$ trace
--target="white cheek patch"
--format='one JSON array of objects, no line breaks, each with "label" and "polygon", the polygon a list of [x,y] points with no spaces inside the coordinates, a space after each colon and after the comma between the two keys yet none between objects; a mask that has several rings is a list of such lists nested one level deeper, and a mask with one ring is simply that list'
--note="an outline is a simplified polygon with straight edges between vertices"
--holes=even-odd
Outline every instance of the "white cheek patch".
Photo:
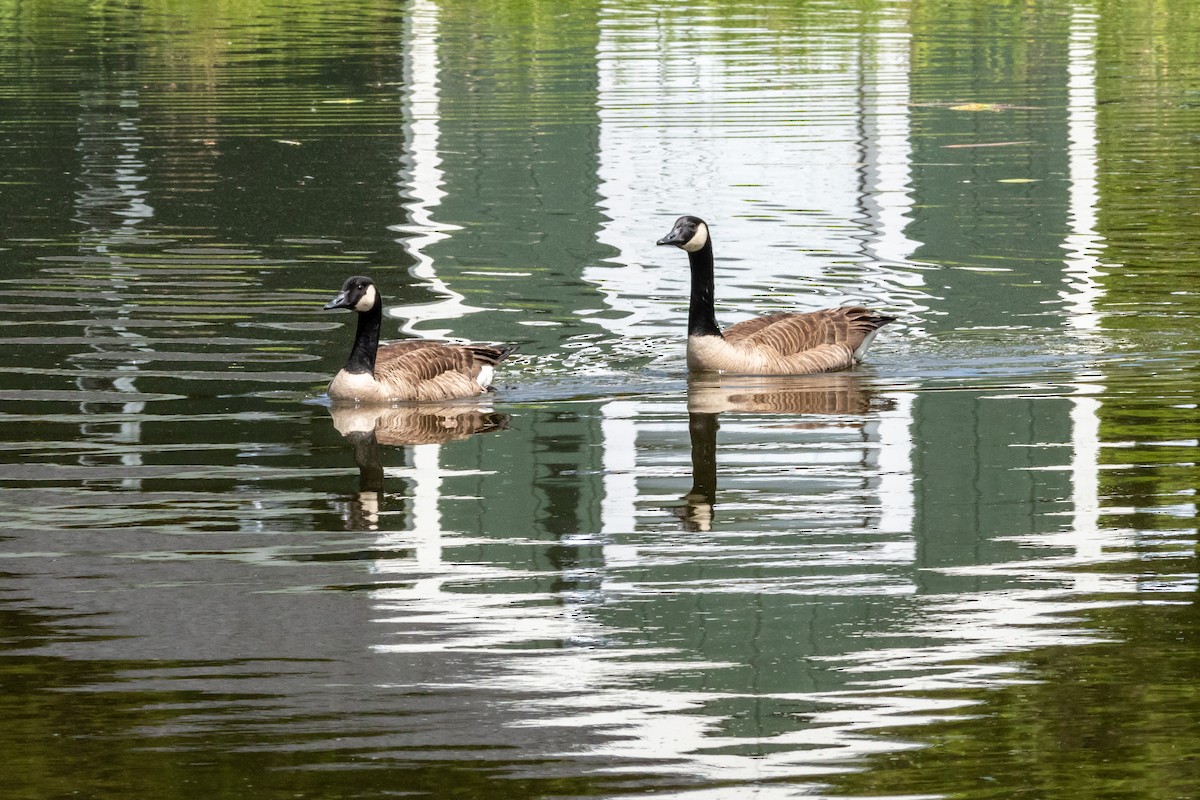
[{"label": "white cheek patch", "polygon": [[358,312],[364,312],[368,311],[375,306],[377,299],[377,293],[375,287],[371,285],[355,305],[354,310]]},{"label": "white cheek patch", "polygon": [[703,248],[708,240],[708,230],[706,224],[701,223],[697,227],[696,232],[691,239],[682,245],[682,249],[689,253],[696,252]]}]

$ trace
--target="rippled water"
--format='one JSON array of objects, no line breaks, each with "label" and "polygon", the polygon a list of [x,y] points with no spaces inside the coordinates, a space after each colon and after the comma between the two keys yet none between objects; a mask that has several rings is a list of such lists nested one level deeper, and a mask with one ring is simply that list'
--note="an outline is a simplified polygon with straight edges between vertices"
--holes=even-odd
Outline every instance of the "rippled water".
[{"label": "rippled water", "polygon": [[[0,742],[7,758],[3,797],[626,797],[1193,797],[1200,791],[1195,756],[1197,351],[1195,124],[1200,26],[1185,0],[1136,9],[1109,2],[769,3],[757,8],[623,3],[462,4],[417,0],[402,5],[0,4],[0,343]],[[653,245],[681,212],[710,220],[718,262],[718,318],[727,323],[769,310],[864,302],[899,316],[854,372],[793,378],[687,378],[682,347],[688,289],[683,254]],[[350,347],[350,316],[320,310],[349,274],[374,275],[389,305],[385,334],[518,343],[486,402],[361,411],[330,408],[321,392]]]}]

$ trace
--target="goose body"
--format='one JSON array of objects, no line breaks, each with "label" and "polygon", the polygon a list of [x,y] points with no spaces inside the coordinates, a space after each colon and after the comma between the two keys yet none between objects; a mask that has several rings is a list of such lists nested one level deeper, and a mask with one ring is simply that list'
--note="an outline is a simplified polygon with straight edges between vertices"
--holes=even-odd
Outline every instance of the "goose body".
[{"label": "goose body", "polygon": [[334,401],[373,404],[412,401],[439,401],[476,396],[486,392],[491,383],[496,365],[510,354],[514,348],[505,346],[462,345],[426,340],[413,340],[379,345],[383,302],[371,278],[357,276],[347,279],[337,297],[325,305],[325,309],[349,308],[358,314],[358,322],[355,340],[345,366],[335,375],[328,387],[328,395]]},{"label": "goose body", "polygon": [[669,234],[658,241],[658,245],[674,245],[688,253],[691,272],[691,295],[689,309],[687,360],[689,370],[745,374],[793,375],[836,371],[848,368],[861,360],[879,328],[895,319],[862,307],[839,307],[804,313],[776,313],[740,322],[722,331],[715,319],[713,249],[708,227],[703,220],[690,215],[679,218]]}]

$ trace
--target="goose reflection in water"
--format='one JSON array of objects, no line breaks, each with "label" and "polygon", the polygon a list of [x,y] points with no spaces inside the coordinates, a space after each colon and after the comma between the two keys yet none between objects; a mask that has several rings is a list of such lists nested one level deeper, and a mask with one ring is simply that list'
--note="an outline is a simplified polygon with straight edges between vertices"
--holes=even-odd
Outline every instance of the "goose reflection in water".
[{"label": "goose reflection in water", "polygon": [[352,444],[354,458],[360,477],[358,493],[348,498],[344,519],[348,530],[376,530],[384,496],[384,471],[379,452],[379,446],[407,446],[441,444],[507,428],[510,417],[486,407],[468,403],[448,403],[443,405],[381,406],[334,406],[329,409],[335,429]]},{"label": "goose reflection in water", "polygon": [[[683,497],[684,505],[675,509],[686,531],[709,531],[713,522],[717,484],[717,434],[720,414],[774,415],[793,417],[790,421],[773,423],[771,427],[786,427],[796,429],[830,428],[829,416],[864,417],[874,411],[886,410],[892,401],[876,397],[862,386],[861,377],[851,373],[831,373],[827,374],[777,377],[771,376],[725,376],[709,374],[688,379],[688,415],[693,481],[690,491]],[[863,420],[847,419],[845,426],[862,427]],[[821,416],[822,420],[805,420],[806,416]]]}]

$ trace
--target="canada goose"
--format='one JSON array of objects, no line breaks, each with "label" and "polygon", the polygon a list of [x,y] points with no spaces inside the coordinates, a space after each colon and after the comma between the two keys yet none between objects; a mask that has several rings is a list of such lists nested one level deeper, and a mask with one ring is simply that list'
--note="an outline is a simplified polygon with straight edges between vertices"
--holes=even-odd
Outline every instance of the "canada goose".
[{"label": "canada goose", "polygon": [[327,310],[349,307],[359,315],[355,340],[346,363],[329,384],[328,393],[331,400],[364,403],[386,403],[402,401],[436,401],[475,396],[487,392],[496,366],[516,348],[508,346],[461,345],[425,340],[411,340],[379,345],[383,303],[375,284],[369,277],[355,276],[347,279],[338,295],[323,307]]},{"label": "canada goose", "polygon": [[804,313],[775,313],[737,323],[722,332],[716,321],[714,306],[714,268],[712,244],[707,224],[696,216],[684,215],[676,221],[670,233],[658,241],[657,245],[674,245],[688,253],[691,271],[691,292],[688,326],[687,360],[689,369],[746,374],[802,374],[833,371],[847,368],[861,360],[878,329],[894,319],[862,307],[839,307]]}]

